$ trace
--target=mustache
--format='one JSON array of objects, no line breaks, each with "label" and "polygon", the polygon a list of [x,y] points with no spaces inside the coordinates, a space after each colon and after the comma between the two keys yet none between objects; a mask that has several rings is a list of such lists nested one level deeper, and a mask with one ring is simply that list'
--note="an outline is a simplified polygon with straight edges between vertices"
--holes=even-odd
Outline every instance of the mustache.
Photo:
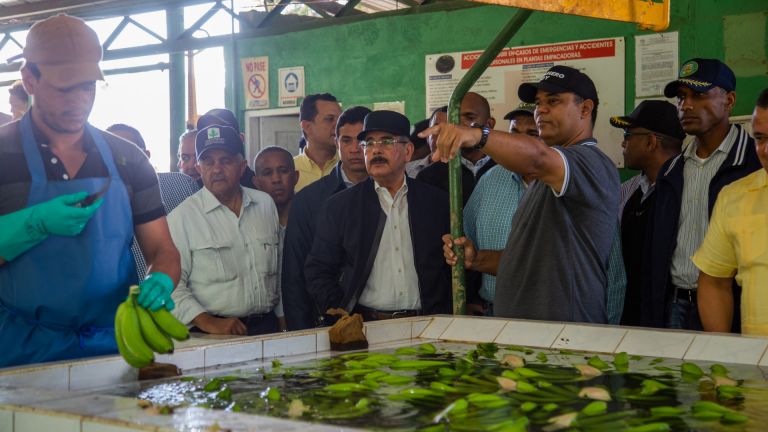
[{"label": "mustache", "polygon": [[377,157],[373,157],[370,162],[371,164],[378,163],[388,163],[388,159],[385,158],[381,156],[375,156]]}]

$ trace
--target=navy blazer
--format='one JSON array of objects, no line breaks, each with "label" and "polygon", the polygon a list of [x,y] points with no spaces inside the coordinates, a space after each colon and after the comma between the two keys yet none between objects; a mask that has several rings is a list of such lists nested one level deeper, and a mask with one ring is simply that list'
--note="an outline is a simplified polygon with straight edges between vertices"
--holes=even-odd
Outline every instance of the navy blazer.
[{"label": "navy blazer", "polygon": [[[306,289],[323,312],[336,306],[351,311],[356,304],[369,278],[378,244],[375,240],[381,217],[385,217],[374,188],[374,181],[369,179],[334,195],[328,199],[320,213],[312,248],[305,265]],[[448,195],[443,191],[427,184],[405,177],[408,187],[407,198],[411,237],[418,280],[422,310],[424,314],[451,313],[452,307],[450,268],[444,261],[441,236],[450,232]]]},{"label": "navy blazer", "polygon": [[[685,160],[682,153],[668,161],[662,166],[658,175],[655,188],[656,200],[649,228],[643,260],[647,275],[642,282],[645,286],[641,309],[642,325],[652,327],[665,327],[666,307],[671,301],[670,267],[673,253],[677,245],[677,237],[684,181],[683,175]],[[708,209],[710,217],[720,190],[725,186],[761,168],[755,149],[754,141],[740,125],[734,125],[738,130],[737,138],[729,153],[710,182],[708,190]],[[734,327],[738,326],[739,309],[735,308]],[[739,298],[735,298],[735,306]]]},{"label": "navy blazer", "polygon": [[341,172],[341,161],[331,173],[305,187],[295,195],[292,203],[285,234],[283,254],[281,286],[283,306],[288,330],[298,330],[316,327],[319,318],[325,310],[319,311],[307,292],[304,274],[304,264],[311,249],[317,222],[317,217],[323,204],[329,197],[338,192],[346,189]]}]

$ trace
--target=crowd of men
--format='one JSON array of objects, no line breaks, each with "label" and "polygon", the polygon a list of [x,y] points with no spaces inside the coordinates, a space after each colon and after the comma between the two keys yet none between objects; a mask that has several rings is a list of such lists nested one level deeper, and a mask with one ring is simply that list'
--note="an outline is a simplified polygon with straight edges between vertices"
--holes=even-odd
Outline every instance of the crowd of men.
[{"label": "crowd of men", "polygon": [[[366,321],[451,312],[451,266],[456,264],[454,244],[464,248],[469,314],[541,320],[602,323],[768,335],[768,297],[759,290],[768,280],[768,88],[759,95],[752,118],[753,136],[728,121],[736,100],[736,79],[730,68],[719,60],[696,58],[684,63],[678,78],[667,85],[664,94],[678,102],[643,101],[628,115],[602,120],[598,117],[599,96],[592,80],[581,71],[557,64],[537,82],[519,85],[520,107],[506,114],[508,132],[497,130],[488,101],[481,94],[468,92],[460,104],[460,125],[447,123],[447,106],[413,125],[403,114],[355,106],[343,110],[337,98],[327,93],[308,95],[299,106],[304,147],[297,157],[281,147],[263,147],[249,166],[237,115],[226,109],[212,109],[178,139],[178,172],[156,174],[149,163],[150,154],[139,131],[121,123],[100,131],[87,123],[100,73],[101,47],[95,33],[79,19],[61,15],[33,25],[24,48],[23,87],[34,98],[30,110],[0,128],[0,280],[0,338],[19,348],[0,355],[0,366],[88,356],[116,352],[109,323],[129,284],[140,283],[139,304],[154,309],[165,307],[195,331],[215,334],[252,335],[327,325],[342,311],[361,314]],[[621,185],[615,165],[600,149],[592,133],[598,120],[624,130],[624,166],[641,172]],[[450,236],[447,161],[460,156],[466,238]]]}]

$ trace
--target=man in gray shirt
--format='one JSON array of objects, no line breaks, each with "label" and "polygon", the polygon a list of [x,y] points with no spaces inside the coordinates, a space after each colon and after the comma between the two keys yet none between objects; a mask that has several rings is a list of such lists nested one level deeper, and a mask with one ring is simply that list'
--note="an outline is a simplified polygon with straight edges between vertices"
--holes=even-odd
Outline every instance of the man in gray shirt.
[{"label": "man in gray shirt", "polygon": [[[520,100],[536,104],[535,119],[543,142],[526,135],[444,124],[428,129],[424,134],[438,134],[436,158],[446,161],[462,147],[479,147],[505,168],[528,175],[535,179],[520,204],[504,251],[476,251],[470,241],[462,237],[453,241],[465,247],[465,268],[491,273],[498,267],[496,294],[494,304],[496,316],[517,318],[606,323],[606,269],[612,241],[616,232],[619,195],[618,173],[612,162],[597,146],[592,134],[597,112],[598,98],[594,84],[588,76],[573,68],[557,65],[546,72],[540,82],[522,84],[518,90]],[[455,265],[456,255],[446,254],[448,264]]]}]

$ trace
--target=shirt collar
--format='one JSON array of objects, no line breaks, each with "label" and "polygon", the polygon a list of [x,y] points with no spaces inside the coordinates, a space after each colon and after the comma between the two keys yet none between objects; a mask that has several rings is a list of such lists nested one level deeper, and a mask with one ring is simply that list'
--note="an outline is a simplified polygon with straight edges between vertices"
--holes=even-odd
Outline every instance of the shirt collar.
[{"label": "shirt collar", "polygon": [[[712,153],[721,152],[727,155],[731,150],[735,142],[738,135],[738,129],[735,125],[731,125],[728,133],[717,149]],[[683,158],[688,159],[695,158],[700,159],[696,154],[699,142],[698,138],[694,138],[687,147],[683,150]]]},{"label": "shirt collar", "polygon": [[[219,207],[222,207],[223,205],[204,185],[201,190],[201,198],[203,209],[205,213],[209,213]],[[242,196],[242,209],[256,202],[251,199],[250,195],[245,193],[242,186],[239,185]]]},{"label": "shirt collar", "polygon": [[764,167],[761,167],[756,175],[756,177],[752,187],[747,190],[753,191],[768,187],[768,173]]},{"label": "shirt collar", "polygon": [[341,176],[342,180],[347,188],[354,186],[354,184],[348,177],[344,171],[343,167],[340,166],[339,169]]},{"label": "shirt collar", "polygon": [[[406,193],[408,190],[407,179],[404,173],[403,175],[403,183],[402,185],[395,195],[394,199],[395,198],[402,193]],[[386,187],[379,185],[376,181],[372,179],[374,183],[375,192],[379,193],[383,192],[390,196],[389,191]]]},{"label": "shirt collar", "polygon": [[[29,115],[33,133],[36,143],[41,147],[48,149],[49,147],[49,139],[45,135],[43,131],[37,126],[33,118],[32,119],[31,109],[24,115]],[[90,135],[84,129],[83,134],[81,139],[84,152],[91,152],[95,150],[95,145],[92,140]]]}]

